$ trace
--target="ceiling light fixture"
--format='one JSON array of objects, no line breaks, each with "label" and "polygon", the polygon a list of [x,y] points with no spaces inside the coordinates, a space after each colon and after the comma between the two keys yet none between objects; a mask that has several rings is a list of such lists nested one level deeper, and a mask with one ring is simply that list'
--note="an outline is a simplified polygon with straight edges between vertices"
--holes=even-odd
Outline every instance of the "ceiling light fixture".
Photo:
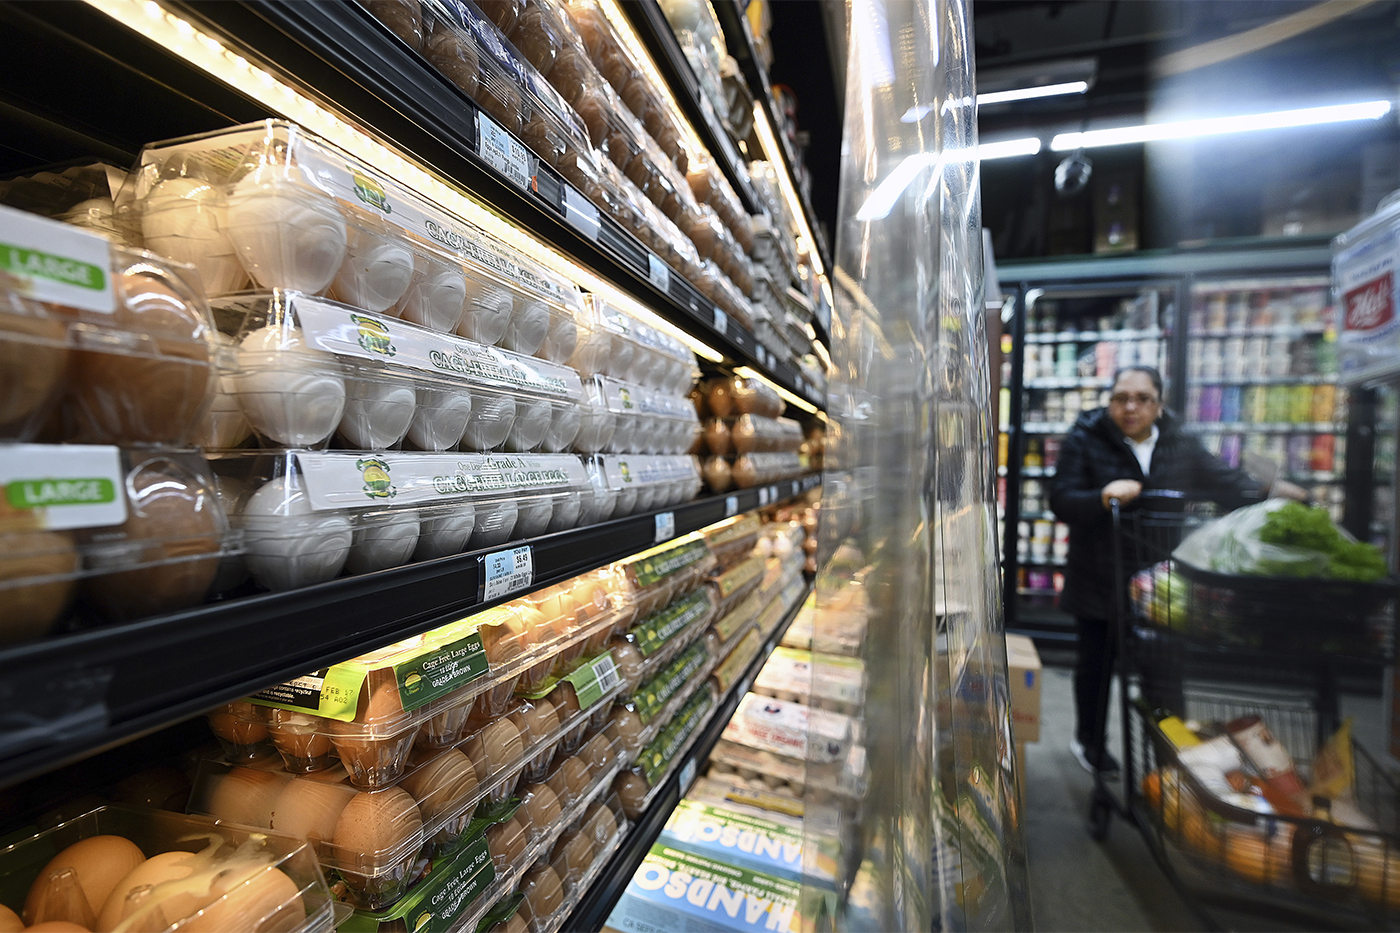
[{"label": "ceiling light fixture", "polygon": [[978,94],[976,99],[979,107],[1016,101],[1083,93],[1087,92],[1090,83],[1080,80],[1067,82]]},{"label": "ceiling light fixture", "polygon": [[1380,119],[1392,110],[1392,103],[1386,99],[1357,103],[1254,114],[1181,121],[1058,134],[1051,140],[1051,150],[1058,151],[1128,144],[1343,122]]}]

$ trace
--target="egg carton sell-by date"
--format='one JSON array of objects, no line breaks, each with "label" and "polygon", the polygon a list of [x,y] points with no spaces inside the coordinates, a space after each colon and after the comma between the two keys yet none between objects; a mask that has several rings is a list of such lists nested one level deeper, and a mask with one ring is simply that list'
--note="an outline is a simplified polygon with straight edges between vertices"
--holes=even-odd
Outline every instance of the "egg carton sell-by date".
[{"label": "egg carton sell-by date", "polygon": [[362,310],[401,318],[433,330],[560,362],[568,361],[578,340],[581,297],[577,287],[359,160],[289,122],[272,120],[239,128],[147,145],[118,212],[141,230],[147,248],[197,267],[209,295],[225,295],[250,288],[287,290],[328,297]]},{"label": "egg carton sell-by date", "polygon": [[[255,930],[283,930],[289,933],[330,933],[336,926],[332,899],[310,844],[294,832],[258,832],[202,817],[122,805],[105,805],[0,848],[0,877],[5,878],[6,906],[30,925],[67,924],[61,928],[174,930],[201,929],[221,933]],[[92,902],[95,890],[103,900]]]},{"label": "egg carton sell-by date", "polygon": [[99,621],[124,621],[181,609],[200,603],[216,585],[222,564],[240,560],[241,534],[232,529],[207,462],[199,453],[152,448],[120,449],[106,445],[0,444],[0,484],[6,491],[7,511],[0,528],[0,644],[39,639],[74,610],[77,600]]},{"label": "egg carton sell-by date", "polygon": [[[306,451],[230,452],[211,458],[222,499],[244,541],[242,570],[263,588],[278,591],[324,582],[342,573],[365,573],[570,528],[591,520],[592,487],[577,455]],[[237,566],[222,581],[231,588],[241,582]]]},{"label": "egg carton sell-by date", "polygon": [[665,456],[633,455],[613,455],[588,458],[584,466],[595,483],[595,495],[600,503],[599,512],[602,520],[617,518],[691,501],[701,489],[699,469],[693,457],[682,454]]},{"label": "egg carton sell-by date", "polygon": [[318,297],[283,291],[226,296],[213,302],[222,344],[220,386],[199,439],[208,448],[236,448],[254,434],[265,447],[317,448],[336,438],[341,447],[356,450],[389,450],[404,444],[429,452],[453,449],[563,452],[572,449],[587,419],[591,431],[597,417],[585,415],[582,383],[570,368],[445,334]]}]

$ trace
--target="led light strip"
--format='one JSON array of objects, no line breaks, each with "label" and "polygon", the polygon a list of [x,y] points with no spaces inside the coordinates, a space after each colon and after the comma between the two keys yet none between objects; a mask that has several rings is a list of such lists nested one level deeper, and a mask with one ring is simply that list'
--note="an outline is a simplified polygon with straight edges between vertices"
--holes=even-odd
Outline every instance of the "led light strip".
[{"label": "led light strip", "polygon": [[809,413],[816,414],[818,410],[815,406],[774,382],[760,373],[746,366],[735,367],[734,373],[740,376],[757,380],[768,386],[778,393],[786,402]]},{"label": "led light strip", "polygon": [[380,143],[271,72],[255,64],[153,0],[85,0],[88,4],[215,78],[365,161],[372,167],[402,183],[591,292],[597,293],[625,312],[678,339],[707,361],[722,362],[724,355],[681,330],[621,290],[557,250],[516,227],[512,222],[402,155]]},{"label": "led light strip", "polygon": [[767,159],[774,164],[784,199],[800,228],[814,272],[821,277],[825,272],[819,252],[800,199],[787,170],[783,151],[761,103],[754,103],[754,127]]}]

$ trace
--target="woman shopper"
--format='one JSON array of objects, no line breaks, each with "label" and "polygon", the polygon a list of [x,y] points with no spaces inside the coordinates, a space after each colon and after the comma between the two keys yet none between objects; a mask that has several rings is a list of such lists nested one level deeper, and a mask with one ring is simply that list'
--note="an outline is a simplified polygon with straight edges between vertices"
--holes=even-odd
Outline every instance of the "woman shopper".
[{"label": "woman shopper", "polygon": [[[1117,649],[1114,586],[1126,587],[1126,580],[1114,580],[1111,500],[1116,499],[1125,510],[1146,491],[1172,491],[1186,498],[1211,500],[1227,510],[1263,499],[1266,491],[1245,472],[1231,467],[1209,453],[1162,404],[1163,380],[1155,367],[1126,367],[1115,374],[1108,407],[1082,413],[1060,447],[1049,502],[1056,517],[1070,526],[1069,549],[1060,607],[1074,616],[1079,640],[1074,680],[1077,730],[1070,748],[1085,770],[1116,773],[1119,765],[1104,746],[1109,690]],[[1275,481],[1271,494],[1305,500],[1305,491],[1289,482]]]}]

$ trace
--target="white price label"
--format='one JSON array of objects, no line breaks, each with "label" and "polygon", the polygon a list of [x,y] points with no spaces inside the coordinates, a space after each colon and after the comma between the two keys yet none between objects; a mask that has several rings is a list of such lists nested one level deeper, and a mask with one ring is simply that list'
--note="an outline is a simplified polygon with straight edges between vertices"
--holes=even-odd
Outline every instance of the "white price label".
[{"label": "white price label", "polygon": [[796,496],[800,494],[800,483],[797,481],[793,481],[791,485],[792,485],[792,490],[791,495]]},{"label": "white price label", "polygon": [[716,306],[713,310],[713,325],[715,329],[722,334],[727,334],[728,330],[728,316],[723,310]]},{"label": "white price label", "polygon": [[738,511],[738,496],[726,496],[725,516],[726,518],[735,516]]},{"label": "white price label", "polygon": [[675,537],[676,531],[676,526],[674,513],[669,511],[655,515],[655,543],[660,543]]},{"label": "white price label", "polygon": [[769,486],[769,502],[772,503],[779,501],[779,490],[777,485]]},{"label": "white price label", "polygon": [[530,545],[492,553],[483,558],[483,583],[481,599],[487,602],[529,588],[533,581],[533,557]]},{"label": "white price label", "polygon": [[529,190],[531,179],[529,151],[505,129],[496,125],[486,114],[478,112],[478,154],[520,188]]},{"label": "white price label", "polygon": [[661,291],[669,294],[670,286],[670,270],[664,261],[654,254],[648,252],[648,280]]},{"label": "white price label", "polygon": [[696,776],[697,766],[695,758],[690,758],[681,769],[679,777],[680,792],[683,797],[689,791]]},{"label": "white price label", "polygon": [[600,233],[601,223],[598,209],[581,194],[566,184],[562,186],[564,194],[563,203],[566,221],[590,239],[596,242]]},{"label": "white price label", "polygon": [[769,497],[769,487],[764,487],[759,490],[759,504],[761,508],[768,505],[770,500]]}]

